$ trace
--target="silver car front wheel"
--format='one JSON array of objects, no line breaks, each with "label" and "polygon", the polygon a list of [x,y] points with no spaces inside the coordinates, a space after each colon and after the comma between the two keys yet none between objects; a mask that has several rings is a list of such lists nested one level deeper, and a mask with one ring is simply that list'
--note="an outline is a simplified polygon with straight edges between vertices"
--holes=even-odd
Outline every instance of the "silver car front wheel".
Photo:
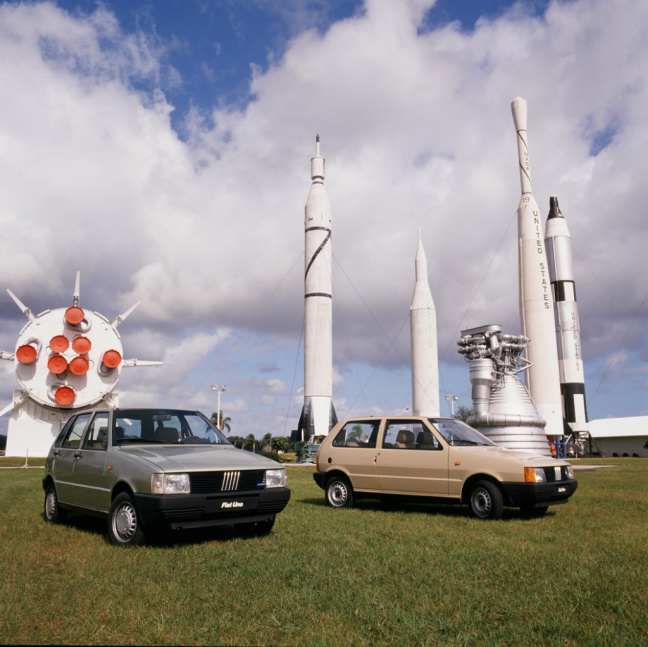
[{"label": "silver car front wheel", "polygon": [[115,498],[111,507],[108,519],[108,532],[111,543],[115,545],[126,546],[132,546],[140,544],[144,541],[145,537],[138,514],[131,496],[126,493],[122,493]]}]

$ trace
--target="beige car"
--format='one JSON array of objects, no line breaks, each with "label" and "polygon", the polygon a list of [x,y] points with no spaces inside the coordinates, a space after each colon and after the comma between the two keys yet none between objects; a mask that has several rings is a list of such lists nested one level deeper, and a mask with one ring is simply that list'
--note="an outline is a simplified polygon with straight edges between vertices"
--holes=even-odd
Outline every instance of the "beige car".
[{"label": "beige car", "polygon": [[500,519],[504,506],[519,507],[525,514],[542,515],[550,505],[566,503],[577,487],[571,465],[565,461],[500,447],[472,428],[457,419],[405,417],[371,417],[341,420],[322,443],[317,456],[317,470],[314,474],[315,481],[324,490],[328,505],[339,508],[352,506],[355,499],[360,497],[390,499],[398,497],[439,502],[468,504],[473,515],[481,519]]}]

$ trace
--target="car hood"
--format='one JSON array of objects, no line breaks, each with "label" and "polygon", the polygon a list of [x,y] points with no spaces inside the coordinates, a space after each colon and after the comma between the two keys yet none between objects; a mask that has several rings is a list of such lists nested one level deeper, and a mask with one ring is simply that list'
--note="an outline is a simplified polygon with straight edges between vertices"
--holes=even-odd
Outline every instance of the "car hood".
[{"label": "car hood", "polygon": [[278,462],[263,456],[227,445],[198,446],[186,445],[139,446],[122,446],[117,450],[132,456],[136,456],[153,464],[163,471],[170,472],[207,471],[225,469],[229,470],[248,469],[269,469],[282,467]]},{"label": "car hood", "polygon": [[518,450],[514,450],[498,446],[452,446],[452,449],[463,454],[469,453],[474,455],[491,456],[496,455],[501,458],[514,460],[516,462],[523,460],[527,466],[532,467],[568,465],[566,461],[554,459],[552,456],[545,456],[529,452]]}]

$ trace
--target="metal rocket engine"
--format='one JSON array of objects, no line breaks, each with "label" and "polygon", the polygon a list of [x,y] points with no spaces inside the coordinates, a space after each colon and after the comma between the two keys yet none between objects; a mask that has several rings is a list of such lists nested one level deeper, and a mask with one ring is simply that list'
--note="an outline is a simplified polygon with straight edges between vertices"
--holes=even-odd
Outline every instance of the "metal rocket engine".
[{"label": "metal rocket engine", "polygon": [[516,374],[530,367],[530,363],[523,356],[529,340],[521,335],[503,334],[500,325],[489,325],[462,331],[458,350],[469,362],[474,414],[466,421],[498,445],[509,448],[544,455],[552,455],[544,430],[546,422],[540,415],[527,390]]},{"label": "metal rocket engine", "polygon": [[10,412],[6,454],[10,456],[46,456],[52,443],[72,411],[97,406],[118,406],[115,390],[122,367],[159,365],[163,362],[132,359],[124,360],[121,340],[117,328],[138,306],[139,302],[118,317],[111,323],[99,313],[82,309],[79,304],[80,273],[77,272],[72,305],[66,308],[59,308],[36,315],[9,290],[7,292],[28,320],[18,336],[15,352],[0,351],[0,358],[14,361],[16,377],[21,389],[14,391],[13,401],[0,411],[0,415]]}]

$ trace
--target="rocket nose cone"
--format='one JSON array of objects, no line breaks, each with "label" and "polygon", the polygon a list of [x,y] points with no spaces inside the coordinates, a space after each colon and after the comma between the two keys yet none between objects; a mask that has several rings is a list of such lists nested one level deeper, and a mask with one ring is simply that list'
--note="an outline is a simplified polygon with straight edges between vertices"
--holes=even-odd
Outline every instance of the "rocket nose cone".
[{"label": "rocket nose cone", "polygon": [[527,122],[527,104],[526,100],[520,97],[518,97],[512,101],[511,108],[516,130],[526,130]]},{"label": "rocket nose cone", "polygon": [[552,195],[550,198],[550,209],[548,214],[547,219],[556,218],[564,218],[564,217],[560,210],[557,197]]}]

